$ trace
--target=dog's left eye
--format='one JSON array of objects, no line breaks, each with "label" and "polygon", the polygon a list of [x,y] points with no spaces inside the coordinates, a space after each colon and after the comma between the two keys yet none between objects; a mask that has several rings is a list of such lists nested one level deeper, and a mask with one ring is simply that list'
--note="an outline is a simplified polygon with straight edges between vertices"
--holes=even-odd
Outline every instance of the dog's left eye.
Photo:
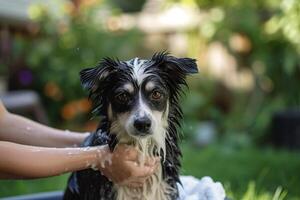
[{"label": "dog's left eye", "polygon": [[157,100],[161,99],[162,95],[159,91],[155,90],[154,90],[151,95],[151,98],[155,100]]},{"label": "dog's left eye", "polygon": [[128,102],[130,98],[128,94],[126,93],[122,93],[118,95],[117,94],[116,98],[120,103],[124,103]]}]

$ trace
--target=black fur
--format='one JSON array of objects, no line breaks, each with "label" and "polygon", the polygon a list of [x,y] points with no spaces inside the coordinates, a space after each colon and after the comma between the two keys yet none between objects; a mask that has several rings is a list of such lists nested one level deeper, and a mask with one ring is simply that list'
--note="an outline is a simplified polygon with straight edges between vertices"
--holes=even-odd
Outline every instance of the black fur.
[{"label": "black fur", "polygon": [[[186,58],[176,58],[165,53],[157,53],[152,58],[147,61],[147,65],[146,72],[158,77],[167,90],[170,106],[168,116],[168,126],[166,142],[166,160],[161,163],[163,170],[163,176],[170,186],[177,189],[177,183],[179,183],[179,170],[181,166],[180,162],[181,152],[178,145],[179,136],[177,130],[180,126],[180,122],[182,118],[182,111],[178,102],[182,90],[182,86],[186,86],[186,75],[198,72],[196,64],[194,59]],[[88,137],[82,146],[92,146],[108,144],[112,152],[118,141],[114,136],[108,132],[110,125],[108,118],[107,111],[109,100],[109,93],[117,87],[115,84],[127,81],[135,83],[135,80],[132,80],[132,72],[128,67],[126,62],[105,58],[94,68],[85,69],[80,72],[81,81],[84,88],[89,91],[89,96],[93,102],[94,108],[93,113],[101,118],[100,125],[94,134]],[[113,183],[96,171],[89,169],[72,173],[64,197],[65,200],[98,200],[103,199],[108,200],[112,200],[116,198],[116,193],[113,189]],[[178,192],[171,194],[171,199],[177,199]]]}]

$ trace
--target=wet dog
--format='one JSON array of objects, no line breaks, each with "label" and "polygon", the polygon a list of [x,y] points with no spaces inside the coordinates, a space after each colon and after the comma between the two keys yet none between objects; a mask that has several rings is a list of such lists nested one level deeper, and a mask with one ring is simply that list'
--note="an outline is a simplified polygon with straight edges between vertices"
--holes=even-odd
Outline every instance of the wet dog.
[{"label": "wet dog", "polygon": [[198,72],[198,68],[194,59],[186,58],[178,58],[171,56],[166,53],[157,53],[151,59],[145,60],[139,58],[135,58],[128,61],[122,61],[105,58],[94,68],[85,69],[80,72],[80,76],[83,87],[89,91],[94,107],[94,114],[101,117],[101,121],[97,130],[85,141],[84,146],[92,146],[108,144],[112,152],[117,144],[124,143],[137,146],[143,155],[152,157],[157,156],[161,156],[161,162],[159,168],[144,184],[141,188],[135,189],[128,187],[115,185],[99,172],[91,169],[79,171],[72,174],[69,180],[68,186],[64,196],[64,200],[98,200],[102,199],[107,200],[174,200],[178,198],[178,192],[177,183],[180,182],[179,175],[181,151],[178,145],[179,136],[177,130],[180,126],[180,121],[182,118],[182,113],[179,101],[183,86],[186,86],[186,76]]}]

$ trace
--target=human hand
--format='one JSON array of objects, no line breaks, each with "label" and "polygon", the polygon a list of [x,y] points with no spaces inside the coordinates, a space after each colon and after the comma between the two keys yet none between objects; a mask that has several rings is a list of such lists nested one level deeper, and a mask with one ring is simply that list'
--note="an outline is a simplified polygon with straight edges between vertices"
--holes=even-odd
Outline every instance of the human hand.
[{"label": "human hand", "polygon": [[102,158],[97,168],[109,179],[115,183],[119,185],[124,185],[132,187],[141,187],[144,182],[154,173],[157,168],[159,164],[160,160],[159,158],[146,158],[146,159],[143,165],[140,165],[139,160],[139,153],[137,149],[133,147],[126,145],[121,144],[117,146],[114,150],[114,152],[110,152],[108,148],[105,150],[105,154]]}]

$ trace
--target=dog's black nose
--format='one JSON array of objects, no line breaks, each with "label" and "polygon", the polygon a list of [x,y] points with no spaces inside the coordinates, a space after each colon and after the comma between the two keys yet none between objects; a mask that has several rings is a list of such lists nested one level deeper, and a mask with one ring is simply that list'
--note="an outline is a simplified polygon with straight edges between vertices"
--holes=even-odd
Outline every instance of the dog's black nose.
[{"label": "dog's black nose", "polygon": [[134,127],[140,132],[148,132],[151,126],[151,120],[147,117],[141,117],[143,118],[139,118],[135,119],[134,123]]}]

